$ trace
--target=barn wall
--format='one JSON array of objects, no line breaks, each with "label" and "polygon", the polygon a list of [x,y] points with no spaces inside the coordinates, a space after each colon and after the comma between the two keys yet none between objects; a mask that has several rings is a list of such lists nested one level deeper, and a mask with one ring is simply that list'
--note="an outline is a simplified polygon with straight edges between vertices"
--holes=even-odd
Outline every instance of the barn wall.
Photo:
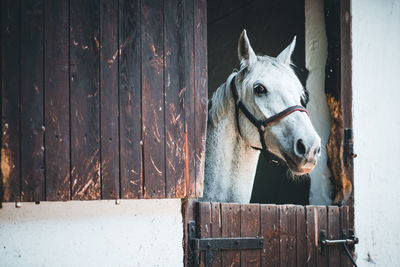
[{"label": "barn wall", "polygon": [[311,174],[310,200],[310,204],[317,205],[329,205],[331,202],[332,192],[332,188],[330,180],[331,173],[327,165],[327,154],[326,147],[329,137],[331,125],[331,121],[324,88],[325,82],[325,67],[327,56],[327,40],[325,28],[324,9],[324,0],[305,0],[305,14],[306,30],[305,34],[306,44],[306,67],[309,72],[306,86],[310,93],[310,101],[307,107],[310,113],[310,117],[313,125],[321,138],[322,146],[322,153],[319,162]]},{"label": "barn wall", "polygon": [[31,203],[23,203],[22,208],[15,208],[15,203],[3,203],[3,207],[0,211],[0,266],[12,266],[183,266],[181,200],[174,200],[122,200],[119,205],[115,205],[115,201],[108,200],[96,201],[42,202],[38,205]]},{"label": "barn wall", "polygon": [[400,257],[399,252],[400,248],[398,228],[400,224],[399,163],[400,133],[400,121],[398,107],[398,102],[400,98],[400,89],[399,85],[400,69],[398,65],[400,61],[400,2],[396,0],[377,1],[371,0],[352,0],[352,7],[353,85],[353,120],[355,135],[355,150],[358,155],[354,162],[355,172],[354,184],[355,192],[355,228],[361,244],[357,245],[358,262],[360,266],[400,266]]}]

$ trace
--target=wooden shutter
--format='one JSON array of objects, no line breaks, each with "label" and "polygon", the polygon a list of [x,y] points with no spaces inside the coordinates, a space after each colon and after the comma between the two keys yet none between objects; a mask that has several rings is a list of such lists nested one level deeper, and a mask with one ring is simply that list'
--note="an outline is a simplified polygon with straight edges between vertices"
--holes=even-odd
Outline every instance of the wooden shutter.
[{"label": "wooden shutter", "polygon": [[165,198],[198,197],[202,195],[207,109],[207,83],[206,0],[144,0],[140,1],[120,0],[81,1],[71,0],[54,1],[46,0],[31,0],[27,1],[1,1],[1,89],[2,133],[0,201],[33,201],[78,199]]}]

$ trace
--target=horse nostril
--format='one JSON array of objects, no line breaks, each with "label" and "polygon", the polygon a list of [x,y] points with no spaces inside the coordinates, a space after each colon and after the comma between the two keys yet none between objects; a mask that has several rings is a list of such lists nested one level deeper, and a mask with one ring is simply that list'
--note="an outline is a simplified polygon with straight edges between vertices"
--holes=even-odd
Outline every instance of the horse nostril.
[{"label": "horse nostril", "polygon": [[296,147],[298,153],[303,156],[306,154],[306,148],[302,140],[303,139],[299,139],[297,142]]}]

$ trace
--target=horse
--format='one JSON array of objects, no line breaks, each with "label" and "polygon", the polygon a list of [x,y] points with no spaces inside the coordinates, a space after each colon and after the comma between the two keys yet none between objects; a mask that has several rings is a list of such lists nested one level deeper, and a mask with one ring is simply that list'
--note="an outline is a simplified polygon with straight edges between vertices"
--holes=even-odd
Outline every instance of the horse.
[{"label": "horse", "polygon": [[303,88],[292,67],[291,56],[295,48],[296,38],[276,58],[268,56],[257,56],[250,44],[246,31],[244,29],[240,36],[238,44],[238,55],[240,63],[240,69],[232,72],[227,79],[215,92],[209,102],[206,147],[204,188],[202,201],[249,204],[252,191],[260,151],[269,151],[286,163],[291,172],[295,175],[303,175],[311,172],[317,162],[321,152],[321,140],[311,123],[308,112],[305,108],[308,101],[308,92]]}]

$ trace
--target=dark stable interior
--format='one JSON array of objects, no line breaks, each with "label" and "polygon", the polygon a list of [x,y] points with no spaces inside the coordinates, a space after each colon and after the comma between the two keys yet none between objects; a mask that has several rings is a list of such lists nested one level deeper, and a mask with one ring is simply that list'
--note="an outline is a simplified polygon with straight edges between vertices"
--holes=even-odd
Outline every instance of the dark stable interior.
[{"label": "dark stable interior", "polygon": [[[276,56],[292,42],[293,37],[297,36],[296,48],[293,55],[292,60],[295,65],[295,70],[304,87],[307,74],[305,67],[305,30],[304,1],[292,0],[211,0],[207,2],[208,38],[208,93],[210,98],[215,90],[224,82],[233,69],[240,67],[237,56],[237,44],[241,30],[246,29],[252,46],[256,53],[262,55]],[[309,201],[310,181],[308,176],[293,180],[288,173],[288,169],[284,163],[275,164],[268,161],[261,155],[258,164],[251,202],[256,203],[295,204],[308,205]]]}]

